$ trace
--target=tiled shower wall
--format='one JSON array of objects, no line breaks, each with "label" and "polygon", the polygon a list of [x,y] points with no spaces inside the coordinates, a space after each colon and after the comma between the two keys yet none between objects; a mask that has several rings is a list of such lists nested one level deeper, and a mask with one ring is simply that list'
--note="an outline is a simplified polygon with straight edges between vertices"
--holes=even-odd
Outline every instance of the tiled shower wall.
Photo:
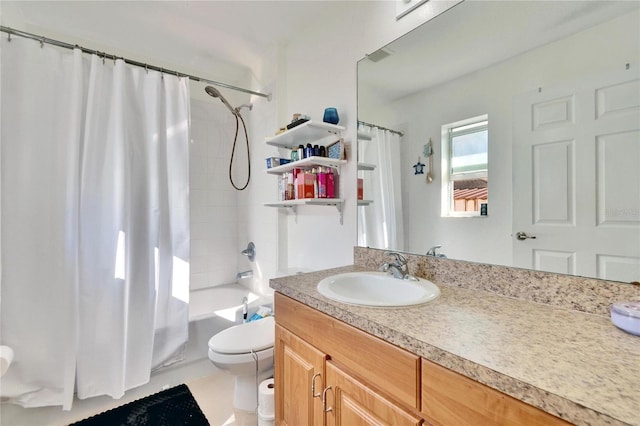
[{"label": "tiled shower wall", "polygon": [[191,99],[190,185],[190,226],[191,230],[190,285],[192,290],[217,285],[234,282],[238,271],[237,254],[239,247],[237,238],[238,232],[237,192],[230,185],[228,175],[229,162],[235,129],[235,119],[221,103]]}]

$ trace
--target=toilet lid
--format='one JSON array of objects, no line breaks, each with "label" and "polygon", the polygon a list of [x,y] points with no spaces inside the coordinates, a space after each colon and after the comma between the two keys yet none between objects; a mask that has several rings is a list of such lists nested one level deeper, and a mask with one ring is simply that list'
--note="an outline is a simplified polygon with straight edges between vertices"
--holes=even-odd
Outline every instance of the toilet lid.
[{"label": "toilet lid", "polygon": [[247,323],[233,326],[218,333],[209,340],[208,345],[211,350],[218,353],[227,354],[234,354],[249,353],[252,351],[260,351],[274,346],[274,329],[274,317],[270,316],[265,318]]}]

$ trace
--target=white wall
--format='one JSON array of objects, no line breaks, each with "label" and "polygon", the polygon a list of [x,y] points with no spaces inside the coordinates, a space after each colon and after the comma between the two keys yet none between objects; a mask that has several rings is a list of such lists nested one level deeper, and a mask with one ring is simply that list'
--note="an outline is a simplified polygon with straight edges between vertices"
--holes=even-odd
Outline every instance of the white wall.
[{"label": "white wall", "polygon": [[256,96],[252,97],[253,111],[244,115],[250,115],[251,165],[251,182],[248,188],[238,194],[238,240],[243,249],[249,241],[253,241],[256,247],[256,257],[254,262],[250,262],[244,255],[238,259],[239,270],[252,270],[254,275],[252,280],[242,280],[243,284],[262,294],[272,294],[272,290],[268,287],[268,280],[276,275],[277,268],[278,222],[278,213],[276,209],[265,207],[264,203],[273,201],[277,191],[277,180],[274,176],[265,174],[265,158],[271,155],[271,148],[264,143],[265,136],[270,135],[278,126],[277,114],[280,103],[282,87],[278,78],[282,60],[282,52],[278,46],[274,46],[271,51],[265,52],[261,66],[253,71],[255,78],[254,84],[256,88],[260,87],[264,92],[273,94],[270,101]]},{"label": "white wall", "polygon": [[[397,22],[395,18],[395,2],[390,1],[340,2],[343,10],[330,20],[325,20],[301,34],[285,48],[285,70],[279,77],[279,83],[286,87],[278,119],[279,127],[289,122],[293,113],[309,114],[313,120],[322,120],[324,108],[332,106],[337,108],[340,116],[340,125],[348,127],[344,135],[350,151],[349,162],[343,169],[340,179],[341,197],[347,201],[344,207],[344,222],[340,226],[338,211],[333,207],[300,207],[296,218],[293,214],[279,213],[280,220],[276,223],[281,240],[286,236],[286,241],[279,241],[278,269],[303,270],[315,270],[349,264],[353,262],[353,247],[357,242],[356,171],[354,142],[356,138],[357,116],[357,61],[451,6],[457,2],[429,2]],[[276,194],[274,186],[272,196],[274,201]]]}]

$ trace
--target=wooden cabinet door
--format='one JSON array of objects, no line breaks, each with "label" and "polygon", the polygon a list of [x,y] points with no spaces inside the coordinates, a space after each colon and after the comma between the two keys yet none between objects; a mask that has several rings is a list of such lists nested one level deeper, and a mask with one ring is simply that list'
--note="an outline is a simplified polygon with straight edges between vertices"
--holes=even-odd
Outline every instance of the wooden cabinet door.
[{"label": "wooden cabinet door", "polygon": [[463,426],[565,426],[570,424],[563,420],[516,399],[429,361],[422,359],[422,412],[432,424],[446,426],[450,425]]},{"label": "wooden cabinet door", "polygon": [[[325,381],[324,366],[326,355],[302,340],[284,328],[276,324],[275,329],[275,372],[274,376],[275,394],[275,419],[277,425],[298,426],[302,425],[317,426],[322,426],[324,422],[321,397],[322,391],[326,385]],[[314,392],[316,396],[312,395],[312,387]]]},{"label": "wooden cabinet door", "polygon": [[324,392],[326,401],[326,414],[327,426],[358,426],[373,425],[416,426],[422,423],[421,419],[391,402],[381,395],[363,384],[340,368],[333,361],[328,360],[325,367],[328,387]]}]

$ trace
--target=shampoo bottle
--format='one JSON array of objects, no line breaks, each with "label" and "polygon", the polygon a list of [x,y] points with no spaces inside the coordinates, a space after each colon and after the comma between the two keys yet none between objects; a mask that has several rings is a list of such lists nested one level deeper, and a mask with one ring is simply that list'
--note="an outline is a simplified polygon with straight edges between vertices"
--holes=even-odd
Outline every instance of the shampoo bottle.
[{"label": "shampoo bottle", "polygon": [[335,176],[332,169],[330,167],[326,176],[327,183],[326,184],[326,190],[327,198],[336,198],[335,189]]},{"label": "shampoo bottle", "polygon": [[327,174],[325,169],[321,167],[320,167],[318,171],[317,177],[318,187],[318,198],[327,198]]}]

